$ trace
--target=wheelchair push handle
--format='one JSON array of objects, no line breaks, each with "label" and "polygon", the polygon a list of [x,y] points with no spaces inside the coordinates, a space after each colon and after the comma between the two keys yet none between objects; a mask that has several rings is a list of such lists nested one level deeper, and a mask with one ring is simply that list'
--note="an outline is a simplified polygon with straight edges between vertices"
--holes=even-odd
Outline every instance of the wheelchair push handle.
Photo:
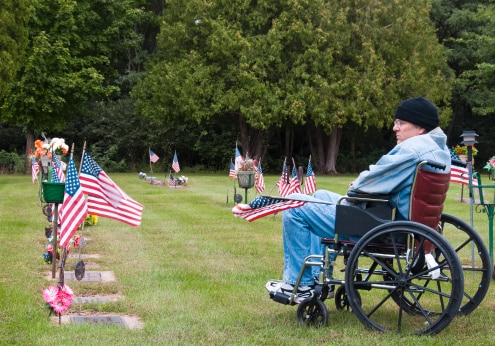
[{"label": "wheelchair push handle", "polygon": [[446,165],[435,161],[427,160],[428,161],[423,161],[420,165],[420,166],[427,165],[433,168],[436,168],[441,170],[445,170],[446,166]]},{"label": "wheelchair push handle", "polygon": [[451,159],[451,163],[452,165],[465,168],[467,166],[467,162],[465,162],[461,160],[455,159]]}]

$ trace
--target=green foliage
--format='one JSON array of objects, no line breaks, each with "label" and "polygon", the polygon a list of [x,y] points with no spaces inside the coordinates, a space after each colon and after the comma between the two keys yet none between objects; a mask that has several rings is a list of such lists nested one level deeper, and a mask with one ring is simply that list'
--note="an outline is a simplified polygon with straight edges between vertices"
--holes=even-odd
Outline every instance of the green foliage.
[{"label": "green foliage", "polygon": [[19,155],[14,152],[7,152],[1,149],[0,154],[0,174],[5,174],[20,173],[24,172],[24,155]]},{"label": "green foliage", "polygon": [[113,144],[107,149],[104,152],[95,145],[91,145],[87,150],[91,156],[98,164],[104,171],[111,172],[125,172],[128,168],[126,164],[124,159],[120,159],[118,162],[114,160],[116,157],[116,153],[118,149],[117,145]]},{"label": "green foliage", "polygon": [[25,50],[28,44],[28,36],[27,23],[29,19],[32,4],[30,0],[2,0],[2,4],[0,7],[0,101],[6,96],[11,85],[15,80],[16,73],[21,68],[25,54]]}]

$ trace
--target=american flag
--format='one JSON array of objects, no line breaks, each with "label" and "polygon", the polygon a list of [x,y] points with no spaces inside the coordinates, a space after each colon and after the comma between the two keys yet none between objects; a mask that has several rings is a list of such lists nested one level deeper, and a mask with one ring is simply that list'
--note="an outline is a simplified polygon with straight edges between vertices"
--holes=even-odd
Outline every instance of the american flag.
[{"label": "american flag", "polygon": [[168,186],[171,187],[176,187],[176,182],[172,174],[169,175]]},{"label": "american flag", "polygon": [[297,173],[295,165],[293,165],[291,178],[289,183],[288,185],[287,183],[282,191],[281,197],[285,197],[293,193],[301,193],[301,190],[300,181],[297,175]]},{"label": "american flag", "polygon": [[180,171],[180,168],[176,152],[175,151],[173,159],[172,168],[176,174],[177,173]]},{"label": "american flag", "polygon": [[80,177],[81,185],[84,193],[88,195],[88,213],[112,219],[126,223],[132,226],[139,226],[141,222],[143,206],[134,200],[122,191],[85,151],[83,158],[82,167]]},{"label": "american flag", "polygon": [[310,162],[308,162],[306,179],[305,181],[304,190],[304,194],[309,194],[307,195],[314,193],[316,190],[315,176]]},{"label": "american flag", "polygon": [[64,200],[59,213],[61,227],[59,244],[61,248],[65,248],[81,223],[83,223],[87,214],[87,206],[85,197],[81,188],[80,181],[77,175],[77,171],[71,154],[68,166],[67,177],[65,184]]},{"label": "american flag", "polygon": [[236,168],[235,170],[235,165],[232,161],[232,159],[230,163],[229,176],[231,178],[235,178],[237,177]]},{"label": "american flag", "polygon": [[258,167],[256,180],[255,185],[256,191],[257,189],[258,194],[260,194],[265,190],[265,186],[263,174],[262,169],[261,162],[258,162]]},{"label": "american flag", "polygon": [[125,195],[111,179],[90,156],[87,152],[84,152],[82,167],[80,176],[81,184],[85,193],[91,195],[104,199],[106,202],[114,207],[118,207],[121,202],[125,199]]},{"label": "american flag", "polygon": [[288,209],[301,207],[306,202],[300,201],[274,198],[270,197],[262,196],[258,196],[252,201],[248,204],[238,204],[232,208],[232,212],[235,217],[241,218],[245,219],[250,222],[254,221],[262,217],[276,213]]},{"label": "american flag", "polygon": [[36,181],[39,173],[39,164],[37,160],[33,157],[32,158],[32,182],[34,183],[35,179]]},{"label": "american flag", "polygon": [[155,163],[159,160],[159,156],[151,150],[149,150],[150,161],[153,163]]},{"label": "american flag", "polygon": [[53,167],[54,175],[52,171],[52,182],[65,182],[65,176],[64,172],[66,165],[64,162],[61,162],[55,152],[52,152]]},{"label": "american flag", "polygon": [[281,176],[277,182],[276,185],[278,188],[278,192],[281,197],[284,190],[288,184],[288,171],[286,163],[286,160],[284,160],[282,172]]},{"label": "american flag", "polygon": [[242,167],[244,160],[244,159],[241,154],[236,143],[235,152],[235,170],[237,171]]},{"label": "american flag", "polygon": [[[461,167],[453,165],[451,167],[450,177],[450,181],[452,182],[459,183],[465,185],[469,185],[469,177],[468,168],[466,167]],[[474,186],[478,186],[478,180],[474,178],[473,177],[472,184]]]}]

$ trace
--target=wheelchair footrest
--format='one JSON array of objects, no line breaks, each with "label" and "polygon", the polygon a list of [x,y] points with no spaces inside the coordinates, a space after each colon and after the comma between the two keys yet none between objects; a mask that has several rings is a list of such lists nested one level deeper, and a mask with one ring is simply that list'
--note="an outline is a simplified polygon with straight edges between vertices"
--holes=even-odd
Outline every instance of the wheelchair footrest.
[{"label": "wheelchair footrest", "polygon": [[279,303],[286,305],[290,303],[290,296],[286,294],[279,292],[270,292],[269,294],[271,299]]}]

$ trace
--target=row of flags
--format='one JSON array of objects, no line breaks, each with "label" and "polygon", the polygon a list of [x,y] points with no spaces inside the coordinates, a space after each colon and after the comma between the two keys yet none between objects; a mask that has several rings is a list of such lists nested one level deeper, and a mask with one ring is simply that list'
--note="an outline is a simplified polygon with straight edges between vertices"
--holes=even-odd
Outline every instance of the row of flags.
[{"label": "row of flags", "polygon": [[[134,200],[115,184],[112,180],[91,157],[88,153],[84,152],[79,177],[71,152],[67,170],[67,178],[64,173],[64,163],[58,159],[57,155],[53,154],[53,170],[51,182],[65,182],[64,200],[59,209],[60,236],[59,247],[65,248],[78,228],[84,221],[88,214],[96,215],[125,223],[136,227],[140,225],[142,217],[143,205]],[[39,165],[34,158],[32,162],[33,176],[33,183],[39,173]]]},{"label": "row of flags", "polygon": [[[281,197],[285,197],[293,193],[313,194],[316,190],[315,176],[312,167],[310,158],[308,162],[306,178],[304,185],[304,190],[301,189],[301,182],[297,174],[296,166],[294,160],[290,180],[288,176],[288,167],[285,159],[283,164],[281,176],[275,185],[278,187],[278,192]],[[245,160],[249,159],[248,155],[244,159],[236,144],[235,151],[235,160],[230,162],[229,177],[234,179],[237,178],[237,172],[242,166]],[[255,187],[259,195],[264,191],[265,186],[261,161],[259,161],[257,165],[255,180]]]},{"label": "row of flags", "polygon": [[[178,173],[180,171],[180,167],[178,159],[176,152],[174,152],[174,155],[172,163],[172,169],[173,169],[175,173]],[[150,149],[149,150],[149,154],[150,164],[152,163],[156,163],[159,159],[159,156]]]}]

